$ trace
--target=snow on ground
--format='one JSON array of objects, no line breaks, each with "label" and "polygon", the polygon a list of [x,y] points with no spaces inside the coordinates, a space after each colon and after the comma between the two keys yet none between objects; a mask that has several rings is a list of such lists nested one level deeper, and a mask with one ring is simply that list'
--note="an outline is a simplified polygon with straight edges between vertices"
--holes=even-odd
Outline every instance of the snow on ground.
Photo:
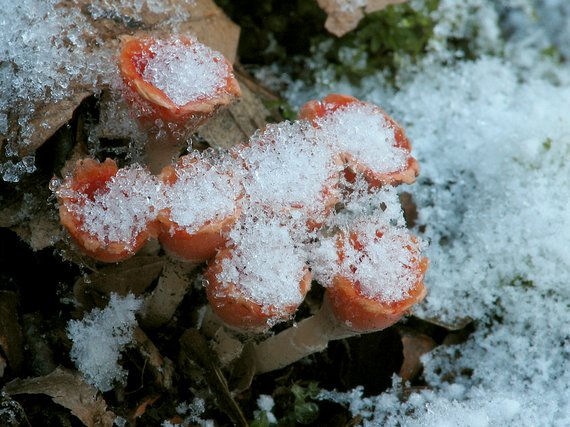
[{"label": "snow on ground", "polygon": [[[332,90],[343,91],[381,105],[405,127],[422,170],[417,184],[405,189],[413,192],[430,245],[425,252],[432,262],[426,278],[428,298],[416,311],[418,316],[452,322],[469,316],[477,328],[465,344],[438,348],[423,359],[428,390],[416,393],[403,403],[397,379],[393,390],[375,397],[363,397],[361,388],[349,393],[324,393],[323,398],[344,402],[370,426],[570,426],[570,252],[567,247],[570,235],[570,65],[552,63],[539,53],[550,41],[555,45],[570,35],[570,3],[550,1],[538,4],[538,22],[526,17],[523,8],[513,8],[507,18],[513,36],[503,47],[504,55],[482,56],[478,60],[441,64],[442,52],[435,50],[425,64],[404,74],[398,91],[389,90],[381,76],[369,76],[359,88],[339,82],[311,95],[322,96]],[[499,25],[490,20],[481,25],[495,35]],[[305,100],[292,91],[290,101],[298,106]],[[490,10],[494,7],[490,1],[469,1]],[[540,22],[559,23],[558,31]],[[557,21],[540,21],[540,17],[556,16]],[[488,20],[500,14],[479,13]]]}]

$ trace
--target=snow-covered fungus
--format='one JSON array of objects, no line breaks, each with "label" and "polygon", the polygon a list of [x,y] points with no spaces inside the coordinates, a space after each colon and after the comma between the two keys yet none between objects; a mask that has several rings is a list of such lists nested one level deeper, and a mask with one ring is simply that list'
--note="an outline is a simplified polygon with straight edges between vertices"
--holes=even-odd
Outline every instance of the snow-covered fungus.
[{"label": "snow-covered fungus", "polygon": [[102,163],[94,159],[84,159],[77,162],[71,175],[65,178],[56,193],[60,205],[59,210],[60,220],[82,252],[97,260],[105,262],[115,262],[123,260],[135,254],[149,239],[157,234],[156,216],[160,208],[161,193],[159,181],[144,168],[136,165],[119,169],[114,161],[108,158]]},{"label": "snow-covered fungus", "polygon": [[215,158],[194,152],[180,158],[176,164],[165,167],[160,176],[164,186],[164,198],[166,206],[158,215],[160,227],[159,240],[163,248],[172,255],[183,260],[197,263],[209,260],[227,241],[227,233],[239,217],[241,211],[237,200],[242,196],[240,172],[229,157]]},{"label": "snow-covered fungus", "polygon": [[209,265],[204,275],[208,300],[213,310],[226,324],[239,330],[262,331],[268,329],[277,323],[289,319],[302,302],[311,285],[311,274],[307,265],[305,254],[297,245],[287,227],[272,219],[259,219],[245,218],[228,234],[231,240],[229,246],[221,250]]},{"label": "snow-covered fungus", "polygon": [[252,205],[305,222],[309,229],[318,228],[339,200],[339,181],[342,165],[338,156],[325,141],[319,139],[316,131],[307,121],[285,122],[271,124],[253,134],[248,143],[239,149],[238,154],[243,160],[247,173],[244,179],[244,185],[246,201]]},{"label": "snow-covered fungus", "polygon": [[123,36],[118,68],[127,87],[126,98],[136,109],[137,116],[143,122],[153,126],[160,122],[166,125],[163,130],[170,131],[179,127],[194,129],[215,113],[219,108],[227,105],[242,93],[233,73],[233,67],[222,55],[194,39],[186,37],[173,37],[163,40],[157,40],[151,37],[138,37]]},{"label": "snow-covered fungus", "polygon": [[358,332],[370,332],[383,329],[397,322],[415,304],[424,299],[426,292],[423,282],[424,275],[428,267],[428,260],[420,255],[421,242],[404,228],[378,228],[378,223],[358,220],[348,230],[340,232],[333,237],[334,241],[329,246],[332,250],[328,265],[321,266],[329,280],[325,285],[326,289],[324,304],[328,304],[335,317],[349,329]]},{"label": "snow-covered fungus", "polygon": [[361,101],[351,96],[336,94],[331,94],[319,101],[315,100],[307,102],[299,111],[299,118],[309,120],[320,130],[321,136],[339,152],[346,166],[345,176],[349,182],[353,182],[357,174],[364,176],[370,187],[375,188],[385,185],[412,184],[420,172],[418,162],[411,155],[411,145],[402,127],[381,108],[373,104]]}]

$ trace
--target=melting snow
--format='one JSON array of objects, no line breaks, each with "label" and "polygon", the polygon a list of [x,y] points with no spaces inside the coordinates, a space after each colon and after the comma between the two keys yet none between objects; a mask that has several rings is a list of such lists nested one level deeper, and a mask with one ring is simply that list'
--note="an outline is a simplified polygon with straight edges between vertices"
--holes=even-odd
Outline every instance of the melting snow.
[{"label": "melting snow", "polygon": [[153,55],[145,60],[145,67],[142,75],[145,80],[161,90],[178,106],[183,106],[189,102],[211,97],[226,86],[226,80],[230,74],[225,61],[221,54],[194,40],[190,46],[178,39],[173,39],[158,43],[152,46],[151,51]]}]

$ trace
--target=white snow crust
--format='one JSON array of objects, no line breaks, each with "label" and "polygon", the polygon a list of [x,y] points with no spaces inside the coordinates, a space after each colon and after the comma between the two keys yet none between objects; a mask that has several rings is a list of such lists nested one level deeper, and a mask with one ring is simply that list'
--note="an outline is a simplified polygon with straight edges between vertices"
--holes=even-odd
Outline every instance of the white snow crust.
[{"label": "white snow crust", "polygon": [[110,179],[103,188],[97,190],[91,198],[80,191],[74,191],[70,189],[63,189],[61,195],[65,197],[73,197],[82,201],[68,206],[73,214],[82,219],[82,230],[102,242],[121,242],[127,247],[134,247],[138,234],[147,228],[148,224],[155,219],[164,202],[162,187],[158,179],[141,166],[134,165],[129,167],[120,168],[115,176]]},{"label": "white snow crust", "polygon": [[125,382],[128,373],[123,367],[119,365],[120,353],[132,340],[132,336],[137,323],[135,314],[141,306],[142,300],[138,299],[131,294],[122,297],[112,293],[108,304],[104,309],[95,308],[84,316],[82,320],[72,320],[68,322],[67,333],[73,343],[70,355],[77,368],[84,376],[86,381],[104,392],[111,390],[116,382]]},{"label": "white snow crust", "polygon": [[153,55],[148,58],[143,58],[146,64],[142,75],[145,80],[161,90],[178,106],[183,106],[190,102],[213,97],[226,86],[226,80],[229,75],[229,70],[222,55],[194,39],[189,47],[179,39],[171,39],[156,43],[151,49]]},{"label": "white snow crust", "polygon": [[[564,0],[540,1],[503,1],[475,0],[456,2],[443,0],[435,16],[439,21],[429,54],[421,64],[402,68],[396,92],[380,73],[366,77],[358,87],[345,81],[327,82],[312,92],[297,82],[290,87],[290,102],[295,106],[332,92],[344,92],[378,104],[404,126],[422,170],[418,182],[410,188],[419,209],[418,226],[426,226],[422,237],[430,242],[425,254],[431,260],[426,279],[428,297],[414,310],[418,316],[451,324],[472,318],[475,330],[464,344],[439,347],[423,358],[426,390],[413,392],[407,399],[401,381],[395,377],[393,389],[377,396],[364,397],[362,387],[347,393],[325,392],[321,398],[342,401],[354,414],[363,416],[363,426],[462,426],[561,427],[570,425],[570,309],[570,254],[567,243],[570,239],[570,69],[568,62],[555,62],[543,50],[553,45],[567,59],[570,3]],[[442,41],[446,35],[471,34],[480,57],[470,61],[462,60],[460,52]],[[476,27],[481,29],[479,36],[471,30]]]},{"label": "white snow crust", "polygon": [[177,181],[172,185],[166,185],[164,191],[164,205],[170,209],[170,219],[190,234],[195,232],[208,222],[220,221],[234,213],[237,208],[236,200],[242,192],[240,175],[240,168],[235,167],[236,163],[227,158],[214,159],[209,156],[203,156],[197,153],[193,153],[183,158],[183,164],[176,167]]},{"label": "white snow crust", "polygon": [[301,304],[303,297],[300,290],[300,284],[305,272],[306,258],[304,251],[300,248],[291,235],[289,229],[277,220],[270,218],[260,218],[244,217],[243,221],[229,233],[231,244],[235,246],[231,257],[223,260],[222,265],[222,270],[217,277],[220,282],[237,284],[242,296],[249,299],[265,308],[283,309],[289,306]]},{"label": "white snow crust", "polygon": [[333,146],[336,151],[349,153],[359,162],[369,167],[377,173],[387,173],[400,171],[405,168],[409,154],[405,149],[396,146],[396,142],[393,128],[386,120],[378,108],[372,105],[349,104],[334,111],[317,120],[322,133],[321,137]]}]

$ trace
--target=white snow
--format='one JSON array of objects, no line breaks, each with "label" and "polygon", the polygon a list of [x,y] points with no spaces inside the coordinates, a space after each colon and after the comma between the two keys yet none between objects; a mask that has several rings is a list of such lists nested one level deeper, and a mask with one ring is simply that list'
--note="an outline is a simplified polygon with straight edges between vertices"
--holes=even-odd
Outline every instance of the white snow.
[{"label": "white snow", "polygon": [[158,42],[150,48],[152,55],[144,59],[145,65],[142,75],[145,80],[163,91],[176,105],[181,106],[193,101],[211,98],[226,87],[226,80],[229,76],[229,70],[222,55],[193,39],[190,46],[179,39],[174,38]]},{"label": "white snow", "polygon": [[103,392],[111,390],[116,382],[125,382],[128,373],[119,363],[121,351],[132,341],[132,335],[137,324],[135,316],[136,311],[141,307],[142,301],[131,294],[122,297],[112,293],[108,304],[104,309],[95,308],[84,316],[82,320],[72,320],[68,322],[67,333],[73,343],[70,355],[77,368],[84,376],[86,381],[96,387]]},{"label": "white snow", "polygon": [[277,124],[270,124],[250,137],[249,144],[239,152],[246,166],[247,174],[243,182],[248,204],[265,206],[276,212],[296,208],[300,209],[305,215],[314,215],[319,213],[325,201],[324,190],[334,184],[335,173],[338,176],[339,168],[334,162],[333,156],[334,152],[326,140],[320,138],[311,124],[306,121],[284,122]]},{"label": "white snow", "polygon": [[321,137],[332,145],[339,152],[348,153],[357,161],[369,167],[376,173],[386,173],[402,171],[406,166],[409,153],[404,149],[396,146],[396,141],[393,127],[387,121],[379,109],[373,105],[361,105],[356,103],[347,105],[325,115],[316,121],[323,133]]},{"label": "white snow", "polygon": [[[473,0],[465,3],[443,1],[437,15],[442,21],[437,36],[469,34],[474,25],[485,30],[470,35],[480,57],[472,61],[456,60],[460,55],[440,39],[432,41],[431,52],[422,65],[401,70],[398,92],[390,88],[380,73],[366,77],[358,87],[343,81],[325,85],[312,94],[297,83],[291,87],[290,101],[299,106],[308,99],[342,91],[380,105],[405,127],[422,170],[418,183],[405,189],[413,193],[419,210],[419,225],[426,225],[424,236],[431,243],[424,254],[431,260],[425,283],[429,294],[414,314],[452,323],[467,316],[474,320],[475,331],[464,344],[437,348],[424,358],[426,387],[404,400],[402,386],[396,377],[393,388],[378,396],[364,397],[360,388],[348,393],[323,393],[323,398],[343,401],[355,415],[361,415],[366,426],[570,426],[570,309],[570,258],[567,243],[570,237],[570,68],[567,62],[555,63],[541,52],[551,44],[566,56],[570,5],[567,1],[501,1]],[[502,43],[499,24],[507,26],[512,38]],[[534,17],[525,13],[536,10]]]},{"label": "white snow", "polygon": [[[424,246],[422,241],[413,237],[405,227],[405,222],[397,193],[395,188],[387,186],[372,194],[367,192],[365,185],[361,192],[355,191],[342,210],[327,223],[329,230],[339,229],[340,234],[326,230],[310,248],[310,260],[315,279],[324,286],[331,286],[334,275],[339,274],[355,283],[359,283],[359,290],[367,297],[385,302],[401,301],[407,297],[410,290],[414,288],[419,278],[419,255]],[[339,243],[341,247],[343,259],[339,260]]]},{"label": "white snow", "polygon": [[223,260],[222,265],[222,270],[217,277],[220,282],[236,284],[244,297],[268,309],[271,307],[278,310],[298,305],[304,300],[300,290],[300,284],[303,277],[306,259],[304,251],[300,249],[292,237],[289,229],[277,220],[270,218],[259,218],[245,217],[229,234],[231,244],[235,246],[231,257]]},{"label": "white snow", "polygon": [[236,200],[242,192],[240,168],[235,167],[236,163],[227,158],[213,158],[209,156],[203,156],[193,152],[183,157],[180,164],[176,168],[176,182],[171,185],[165,185],[164,205],[170,209],[170,219],[190,234],[194,233],[202,226],[208,222],[220,221],[234,213],[237,208]]},{"label": "white snow", "polygon": [[102,242],[120,242],[128,248],[134,247],[138,234],[147,228],[148,224],[153,221],[163,205],[162,188],[157,178],[153,176],[145,169],[137,164],[129,167],[122,168],[108,181],[104,187],[97,190],[91,199],[82,192],[66,188],[60,189],[62,197],[77,198],[80,202],[68,205],[69,210],[82,220],[82,230]]}]

